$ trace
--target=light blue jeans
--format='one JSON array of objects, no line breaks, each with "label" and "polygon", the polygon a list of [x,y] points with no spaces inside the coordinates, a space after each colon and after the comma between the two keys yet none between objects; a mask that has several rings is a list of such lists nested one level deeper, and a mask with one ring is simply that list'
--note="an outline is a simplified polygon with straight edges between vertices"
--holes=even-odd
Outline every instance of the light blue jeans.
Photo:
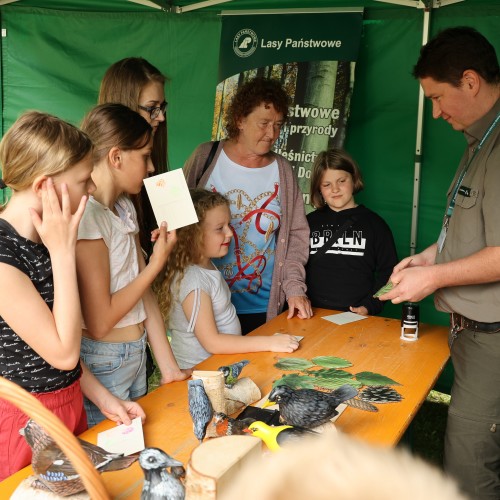
[{"label": "light blue jeans", "polygon": [[[145,332],[141,339],[132,342],[114,343],[97,341],[82,337],[80,358],[94,375],[112,394],[123,400],[134,400],[146,394],[147,390],[146,365],[146,357],[145,353],[147,338]],[[106,418],[91,401],[85,398],[84,403],[89,427],[93,426]]]}]

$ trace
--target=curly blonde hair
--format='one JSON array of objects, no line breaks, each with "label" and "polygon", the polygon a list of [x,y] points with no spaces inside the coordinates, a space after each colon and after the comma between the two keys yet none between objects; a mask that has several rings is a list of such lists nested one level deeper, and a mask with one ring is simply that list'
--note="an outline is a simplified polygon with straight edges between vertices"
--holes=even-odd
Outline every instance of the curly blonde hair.
[{"label": "curly blonde hair", "polygon": [[189,190],[196,211],[199,222],[177,229],[177,243],[169,258],[166,268],[156,281],[154,288],[163,317],[167,319],[173,303],[178,295],[180,285],[187,267],[200,262],[203,256],[203,224],[209,211],[220,206],[229,206],[229,200],[220,193],[199,188]]}]

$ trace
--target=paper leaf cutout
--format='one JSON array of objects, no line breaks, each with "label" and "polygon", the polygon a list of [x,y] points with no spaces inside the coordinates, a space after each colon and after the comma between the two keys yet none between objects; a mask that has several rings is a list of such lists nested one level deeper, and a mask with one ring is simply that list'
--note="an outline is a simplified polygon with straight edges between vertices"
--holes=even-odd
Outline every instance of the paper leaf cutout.
[{"label": "paper leaf cutout", "polygon": [[353,378],[353,374],[348,372],[344,370],[340,370],[331,368],[332,369],[309,370],[305,373],[315,377],[328,378]]},{"label": "paper leaf cutout", "polygon": [[367,387],[361,391],[358,396],[361,400],[371,402],[380,403],[400,402],[403,398],[396,390],[390,387],[384,386],[380,386],[378,387]]},{"label": "paper leaf cutout", "polygon": [[345,359],[337,357],[329,356],[319,356],[312,359],[312,362],[316,365],[321,366],[327,368],[343,368],[352,366],[351,362]]},{"label": "paper leaf cutout", "polygon": [[329,389],[331,390],[339,388],[343,385],[348,384],[354,387],[358,388],[363,385],[358,381],[353,379],[341,378],[315,378],[313,383],[316,387],[324,389]]},{"label": "paper leaf cutout", "polygon": [[305,370],[310,367],[314,366],[312,362],[306,359],[302,358],[280,358],[274,366],[279,369],[288,371],[295,370]]},{"label": "paper leaf cutout", "polygon": [[388,281],[385,285],[378,290],[373,296],[375,298],[377,298],[382,295],[392,290],[394,286],[392,282],[390,281]]},{"label": "paper leaf cutout", "polygon": [[293,374],[284,375],[273,383],[273,388],[280,385],[286,385],[294,389],[300,389],[305,388],[310,389],[314,388],[314,381],[309,377],[305,375]]},{"label": "paper leaf cutout", "polygon": [[377,373],[369,372],[361,372],[354,375],[357,380],[363,385],[372,386],[399,385],[401,384],[387,377]]}]

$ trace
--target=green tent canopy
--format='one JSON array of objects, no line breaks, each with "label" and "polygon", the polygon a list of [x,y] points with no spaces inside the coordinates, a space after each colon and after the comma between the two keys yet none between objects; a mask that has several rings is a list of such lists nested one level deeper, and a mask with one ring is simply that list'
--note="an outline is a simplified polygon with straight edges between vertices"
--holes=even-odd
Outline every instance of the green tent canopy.
[{"label": "green tent canopy", "polygon": [[[131,56],[144,56],[168,76],[166,91],[168,102],[169,159],[172,168],[179,168],[197,144],[210,139],[214,104],[221,25],[220,10],[294,9],[364,7],[363,31],[345,147],[356,158],[363,172],[366,188],[356,199],[380,214],[392,228],[400,258],[409,255],[410,248],[419,85],[410,75],[422,42],[424,11],[422,2],[406,0],[404,6],[372,0],[234,0],[199,8],[202,4],[188,0],[135,0],[20,0],[12,2],[0,0],[1,37],[1,66],[2,134],[26,108],[47,111],[76,124],[96,102],[99,83],[107,67],[118,59]],[[443,121],[434,121],[427,103],[423,123],[422,164],[416,252],[437,240],[445,204],[445,195],[465,144],[464,139]],[[478,28],[500,51],[500,3],[496,0],[466,0],[448,6],[444,1],[433,3],[442,7],[430,9],[430,36],[446,26],[468,25]],[[421,321],[445,324],[448,316],[435,310],[430,297],[421,303]],[[399,318],[401,307],[388,304],[383,314]]]}]

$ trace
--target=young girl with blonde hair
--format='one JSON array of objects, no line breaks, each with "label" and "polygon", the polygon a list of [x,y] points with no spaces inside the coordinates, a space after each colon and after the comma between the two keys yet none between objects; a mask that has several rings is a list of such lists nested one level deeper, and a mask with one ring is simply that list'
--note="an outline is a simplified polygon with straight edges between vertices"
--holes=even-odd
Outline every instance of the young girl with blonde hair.
[{"label": "young girl with blonde hair", "polygon": [[[85,118],[82,127],[94,143],[93,160],[94,164],[93,179],[97,187],[88,203],[79,228],[77,250],[77,267],[84,322],[81,357],[100,381],[114,394],[123,399],[135,399],[147,393],[145,343],[150,342],[160,370],[162,384],[185,379],[189,374],[179,370],[166,336],[163,320],[150,286],[156,276],[164,266],[176,241],[175,231],[168,233],[165,222],[160,227],[149,263],[145,264],[138,238],[139,229],[135,209],[128,195],[139,193],[145,177],[155,170],[151,161],[152,139],[152,127],[138,114],[122,104],[106,104],[95,107]],[[91,402],[86,401],[87,415],[91,426],[104,418]]]},{"label": "young girl with blonde hair", "polygon": [[[95,188],[92,179],[91,141],[86,135],[73,126],[51,115],[32,111],[24,114],[13,124],[0,143],[0,161],[3,177],[0,188],[10,187],[12,195],[0,215],[0,375],[29,391],[63,421],[72,432],[79,434],[87,428],[82,392],[110,419],[129,424],[135,416],[145,417],[138,403],[120,401],[102,386],[79,361],[81,333],[81,313],[76,274],[75,253],[78,225],[83,214],[87,197]],[[31,450],[19,432],[29,418],[9,402],[0,399],[0,480],[29,464],[31,459]]]},{"label": "young girl with blonde hair", "polygon": [[173,251],[164,277],[159,284],[158,295],[161,309],[168,321],[172,337],[172,349],[181,368],[190,368],[206,359],[212,354],[224,354],[266,351],[291,353],[298,348],[298,342],[294,336],[280,334],[272,336],[242,336],[240,324],[234,307],[231,302],[231,293],[222,275],[214,265],[211,259],[223,257],[228,251],[232,233],[230,225],[231,218],[228,201],[222,194],[202,189],[192,189],[191,194],[199,222],[177,230],[177,244]]}]

